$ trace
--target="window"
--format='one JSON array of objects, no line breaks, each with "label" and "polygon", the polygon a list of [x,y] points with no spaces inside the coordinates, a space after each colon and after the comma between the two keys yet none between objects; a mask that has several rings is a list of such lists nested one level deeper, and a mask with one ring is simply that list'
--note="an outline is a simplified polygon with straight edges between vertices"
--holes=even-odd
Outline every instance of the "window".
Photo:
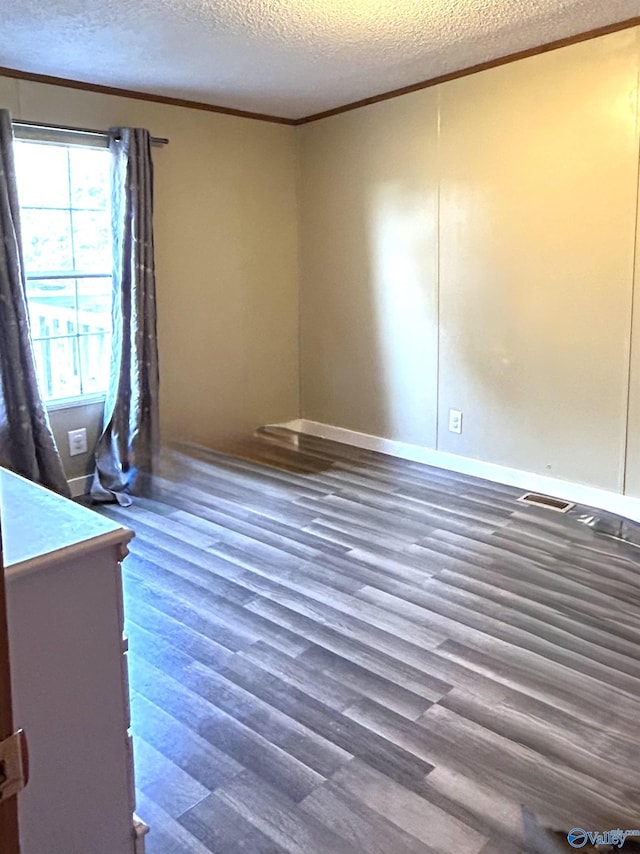
[{"label": "window", "polygon": [[110,154],[106,148],[83,144],[26,139],[15,141],[16,170],[20,205],[28,308],[38,376],[44,400],[49,403],[101,394],[107,390],[111,354],[112,250],[109,201],[110,195]]}]

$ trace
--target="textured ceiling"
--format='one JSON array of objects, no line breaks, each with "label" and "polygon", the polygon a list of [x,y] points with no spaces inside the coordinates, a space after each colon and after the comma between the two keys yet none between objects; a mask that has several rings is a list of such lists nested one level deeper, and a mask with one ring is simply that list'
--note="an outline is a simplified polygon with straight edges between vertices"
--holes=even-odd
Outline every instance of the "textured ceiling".
[{"label": "textured ceiling", "polygon": [[0,66],[292,118],[306,116],[517,51],[640,15],[640,0],[97,0],[1,0]]}]

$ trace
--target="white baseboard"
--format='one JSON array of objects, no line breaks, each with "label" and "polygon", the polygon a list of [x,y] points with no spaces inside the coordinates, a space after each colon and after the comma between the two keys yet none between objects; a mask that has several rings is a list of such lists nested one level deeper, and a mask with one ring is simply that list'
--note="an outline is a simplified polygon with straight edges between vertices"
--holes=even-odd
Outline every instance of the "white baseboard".
[{"label": "white baseboard", "polygon": [[640,522],[640,499],[577,483],[567,481],[423,447],[329,425],[305,419],[296,419],[275,426],[412,461],[468,475],[474,476],[529,491],[533,491],[611,512]]},{"label": "white baseboard", "polygon": [[88,475],[69,479],[67,482],[70,489],[72,498],[79,497],[88,494],[90,491],[93,475]]}]

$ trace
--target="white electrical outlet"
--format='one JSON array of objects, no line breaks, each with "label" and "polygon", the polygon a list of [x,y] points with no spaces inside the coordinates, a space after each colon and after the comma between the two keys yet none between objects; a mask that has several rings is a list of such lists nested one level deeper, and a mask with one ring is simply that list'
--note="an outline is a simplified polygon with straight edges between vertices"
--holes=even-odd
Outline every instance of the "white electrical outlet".
[{"label": "white electrical outlet", "polygon": [[463,415],[462,411],[451,409],[449,411],[449,423],[448,428],[450,432],[458,434],[462,434],[462,419]]},{"label": "white electrical outlet", "polygon": [[79,455],[87,452],[87,436],[85,427],[70,431],[68,431],[69,452],[70,456]]}]

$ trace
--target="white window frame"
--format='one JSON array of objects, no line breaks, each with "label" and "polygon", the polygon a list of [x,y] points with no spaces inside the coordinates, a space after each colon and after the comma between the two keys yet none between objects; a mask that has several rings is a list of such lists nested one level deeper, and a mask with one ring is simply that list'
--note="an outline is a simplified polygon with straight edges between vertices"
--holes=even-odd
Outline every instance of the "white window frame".
[{"label": "white window frame", "polygon": [[[43,144],[52,144],[72,146],[82,146],[107,149],[109,145],[109,138],[107,134],[78,131],[62,128],[32,126],[18,122],[14,122],[13,127],[15,140],[19,142],[35,142]],[[53,400],[45,400],[44,405],[48,411],[54,411],[93,405],[104,403],[106,396],[106,392],[87,393]],[[33,279],[64,278],[62,274],[45,274],[36,276],[28,275],[27,280]],[[76,275],[67,275],[66,278],[99,278],[103,276],[94,274],[83,274],[76,271]],[[106,278],[112,278],[107,274],[102,274]],[[31,330],[32,340],[36,339]]]}]

